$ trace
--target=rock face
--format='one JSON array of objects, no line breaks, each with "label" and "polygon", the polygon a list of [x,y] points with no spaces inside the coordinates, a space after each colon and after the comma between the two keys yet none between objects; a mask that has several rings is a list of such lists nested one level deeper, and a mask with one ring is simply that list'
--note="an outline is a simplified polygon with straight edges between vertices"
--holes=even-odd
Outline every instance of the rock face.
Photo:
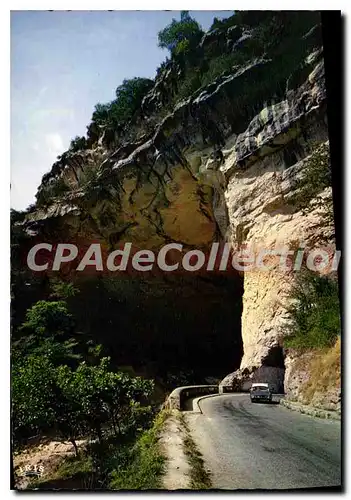
[{"label": "rock face", "polygon": [[[297,248],[300,243],[312,244],[318,242],[322,235],[316,232],[316,227],[323,216],[319,208],[312,209],[306,214],[294,208],[290,201],[293,197],[296,181],[303,170],[305,159],[311,151],[310,144],[326,141],[328,137],[327,129],[322,110],[325,100],[322,66],[320,63],[310,75],[307,82],[288,100],[282,102],[270,109],[264,109],[250,124],[245,134],[237,139],[237,152],[229,153],[223,168],[229,178],[225,196],[229,219],[230,240],[234,248],[246,245],[251,248],[255,256],[263,249]],[[242,326],[244,346],[244,355],[241,365],[242,369],[260,366],[271,349],[277,345],[281,323],[285,322],[284,302],[288,296],[293,277],[291,272],[279,270],[275,264],[272,269],[246,271],[244,278],[244,288]],[[245,158],[246,168],[239,169],[235,166]],[[330,234],[330,227],[324,227],[323,231]],[[287,155],[290,147],[291,155]]]},{"label": "rock face", "polygon": [[[129,241],[144,249],[157,249],[166,243],[175,242],[183,244],[185,248],[208,250],[213,241],[229,242],[234,251],[247,245],[256,257],[260,250],[286,246],[295,250],[303,243],[310,247],[326,240],[333,246],[331,226],[322,224],[324,215],[320,206],[311,199],[308,210],[301,210],[294,202],[309,158],[318,145],[328,141],[323,57],[319,27],[307,22],[305,33],[293,40],[300,58],[292,57],[283,65],[282,55],[271,58],[269,53],[251,57],[216,78],[213,82],[177,104],[169,114],[135,142],[126,143],[114,151],[107,151],[100,145],[93,150],[69,159],[68,165],[58,168],[43,180],[41,191],[53,177],[61,177],[69,182],[73,190],[64,196],[53,199],[51,204],[30,214],[27,219],[28,229],[42,235],[65,233],[65,241],[92,240],[111,250]],[[282,326],[287,320],[285,308],[294,279],[294,271],[278,269],[276,260],[270,260],[270,270],[255,270],[242,272],[244,283],[241,337],[244,351],[239,370],[222,380],[223,386],[269,377],[278,392],[283,390],[284,356],[279,343]],[[243,50],[257,37],[257,29],[232,27],[223,33],[208,33],[201,42],[199,50],[209,46],[231,52]],[[152,90],[143,101],[143,114],[152,113],[166,102],[165,89],[169,84],[174,89],[183,71],[180,65],[168,63]],[[82,185],[84,170],[89,162],[96,162],[96,178]],[[325,189],[321,194],[325,200],[330,199],[331,189]]]},{"label": "rock face", "polygon": [[317,354],[310,352],[302,354],[292,352],[286,359],[285,387],[287,399],[298,403],[337,412],[341,412],[341,364],[340,339],[333,348]]}]

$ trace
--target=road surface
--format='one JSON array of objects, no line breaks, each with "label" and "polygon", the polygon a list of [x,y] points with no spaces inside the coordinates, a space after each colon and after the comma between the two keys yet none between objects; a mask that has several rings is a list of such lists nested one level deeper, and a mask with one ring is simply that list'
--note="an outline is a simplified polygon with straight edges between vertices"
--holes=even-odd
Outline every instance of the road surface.
[{"label": "road surface", "polygon": [[341,486],[341,453],[340,422],[315,418],[292,411],[278,404],[277,397],[273,404],[251,403],[248,394],[226,394],[199,400],[199,405],[202,413],[185,413],[192,435],[205,461],[205,468],[210,472],[213,488],[228,489],[284,489]]}]

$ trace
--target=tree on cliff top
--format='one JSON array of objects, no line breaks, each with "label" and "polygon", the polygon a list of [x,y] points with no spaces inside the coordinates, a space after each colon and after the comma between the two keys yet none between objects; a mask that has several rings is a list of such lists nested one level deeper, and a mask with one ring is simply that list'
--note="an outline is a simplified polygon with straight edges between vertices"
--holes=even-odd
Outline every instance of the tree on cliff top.
[{"label": "tree on cliff top", "polygon": [[171,23],[158,33],[158,44],[160,48],[166,48],[172,53],[176,48],[179,43],[187,41],[191,42],[194,38],[198,41],[203,34],[201,27],[197,21],[190,16],[188,11],[181,11],[181,17],[180,22],[173,18]]},{"label": "tree on cliff top", "polygon": [[123,80],[122,84],[116,88],[116,99],[108,103],[104,104],[98,103],[95,107],[92,117],[92,122],[87,128],[88,140],[96,141],[100,134],[100,129],[104,130],[116,132],[120,131],[129,122],[140,107],[143,98],[154,84],[153,80],[147,78],[135,77],[135,78]]}]

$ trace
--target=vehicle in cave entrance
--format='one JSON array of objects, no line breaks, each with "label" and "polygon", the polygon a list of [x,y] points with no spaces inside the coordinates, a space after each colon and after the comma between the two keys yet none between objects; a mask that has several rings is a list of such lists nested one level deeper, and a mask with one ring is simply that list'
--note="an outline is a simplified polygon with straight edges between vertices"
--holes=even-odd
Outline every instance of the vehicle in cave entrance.
[{"label": "vehicle in cave entrance", "polygon": [[250,390],[250,398],[251,402],[257,402],[255,401],[264,402],[269,402],[269,404],[272,400],[272,392],[270,388],[268,383],[253,383]]}]

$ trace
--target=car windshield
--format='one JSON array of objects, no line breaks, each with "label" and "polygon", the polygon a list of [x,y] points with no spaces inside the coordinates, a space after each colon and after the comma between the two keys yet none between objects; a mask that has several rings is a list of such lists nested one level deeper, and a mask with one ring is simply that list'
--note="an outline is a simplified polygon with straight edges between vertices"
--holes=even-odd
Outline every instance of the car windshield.
[{"label": "car windshield", "polygon": [[269,390],[269,388],[265,386],[256,386],[252,388],[252,391],[256,391],[267,390],[265,391]]}]

